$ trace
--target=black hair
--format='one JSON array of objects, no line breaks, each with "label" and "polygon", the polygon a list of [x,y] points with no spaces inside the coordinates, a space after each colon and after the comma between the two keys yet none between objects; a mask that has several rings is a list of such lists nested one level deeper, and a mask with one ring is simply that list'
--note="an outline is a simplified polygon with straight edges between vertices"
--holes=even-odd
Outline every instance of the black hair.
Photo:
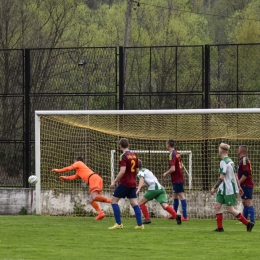
[{"label": "black hair", "polygon": [[76,158],[76,161],[80,161],[84,162],[83,157],[79,156]]},{"label": "black hair", "polygon": [[127,139],[125,138],[121,138],[119,142],[119,144],[120,144],[123,149],[124,147],[124,149],[129,147],[129,143]]},{"label": "black hair", "polygon": [[168,145],[172,148],[174,148],[174,140],[173,139],[169,139],[167,142]]}]

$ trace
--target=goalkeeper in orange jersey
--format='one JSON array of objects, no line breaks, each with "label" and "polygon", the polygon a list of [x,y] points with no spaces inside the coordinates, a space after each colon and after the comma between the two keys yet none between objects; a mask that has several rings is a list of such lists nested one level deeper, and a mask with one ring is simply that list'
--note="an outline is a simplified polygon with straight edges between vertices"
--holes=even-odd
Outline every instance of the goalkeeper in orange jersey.
[{"label": "goalkeeper in orange jersey", "polygon": [[105,213],[101,210],[99,205],[96,201],[100,202],[111,203],[111,199],[100,195],[102,191],[103,185],[103,181],[99,174],[90,169],[89,167],[84,164],[83,159],[82,157],[77,157],[74,163],[70,166],[60,169],[53,169],[50,171],[58,173],[76,170],[76,174],[71,176],[60,176],[61,181],[72,180],[74,180],[80,178],[86,182],[89,186],[90,194],[89,201],[92,207],[97,211],[98,215],[95,219],[96,220],[100,220],[105,217]]}]

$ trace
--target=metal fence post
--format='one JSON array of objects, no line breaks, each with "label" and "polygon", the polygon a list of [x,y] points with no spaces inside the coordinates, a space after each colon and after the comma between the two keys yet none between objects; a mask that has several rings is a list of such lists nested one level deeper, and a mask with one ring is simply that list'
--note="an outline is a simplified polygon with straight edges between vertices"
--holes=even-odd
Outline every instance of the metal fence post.
[{"label": "metal fence post", "polygon": [[204,61],[205,66],[204,71],[205,69],[205,77],[204,94],[204,108],[210,108],[210,74],[210,45],[205,45],[205,51],[204,55],[205,63]]},{"label": "metal fence post", "polygon": [[[210,186],[209,165],[210,156],[209,152],[210,153],[208,145],[208,141],[209,127],[208,128],[209,119],[208,115],[204,115],[203,118],[202,123],[203,135],[205,140],[203,143],[203,149],[202,147],[203,155],[203,159],[204,177],[202,180],[202,190],[209,190]],[[204,73],[205,77],[204,92],[204,108],[206,109],[210,108],[210,56],[210,47],[209,45],[205,45],[204,60],[205,58],[204,65]]]},{"label": "metal fence post", "polygon": [[124,47],[120,46],[119,49],[119,110],[124,110],[124,91],[125,79],[124,62],[125,64],[124,57]]},{"label": "metal fence post", "polygon": [[30,138],[31,140],[30,131],[30,49],[25,49],[24,52],[24,121],[24,170],[25,172],[23,176],[24,178],[23,182],[24,180],[23,186],[27,188],[29,188],[28,177],[30,176],[31,168],[31,149]]}]

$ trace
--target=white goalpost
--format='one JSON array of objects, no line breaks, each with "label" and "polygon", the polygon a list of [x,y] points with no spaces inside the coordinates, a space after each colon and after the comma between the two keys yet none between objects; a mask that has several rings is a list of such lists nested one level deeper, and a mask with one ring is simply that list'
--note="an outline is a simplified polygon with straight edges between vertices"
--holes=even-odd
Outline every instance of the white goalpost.
[{"label": "white goalpost", "polygon": [[[145,163],[145,167],[152,170],[162,185],[167,188],[169,204],[173,203],[170,178],[163,178],[161,173],[165,172],[169,168],[168,159],[165,143],[168,139],[173,139],[175,143],[175,149],[181,154],[185,179],[185,194],[187,199],[189,216],[199,218],[212,218],[214,211],[213,207],[214,197],[210,195],[209,191],[217,180],[220,160],[218,152],[218,147],[221,142],[227,143],[231,146],[230,155],[236,166],[238,162],[237,149],[241,144],[248,146],[250,160],[252,164],[255,187],[259,189],[260,178],[259,174],[260,170],[259,158],[260,144],[260,109],[256,108],[249,109],[196,109],[174,110],[89,110],[35,111],[35,173],[39,181],[35,186],[35,204],[36,214],[61,215],[73,215],[77,209],[81,209],[84,214],[91,212],[91,207],[88,207],[88,191],[79,180],[68,182],[61,182],[58,175],[51,172],[51,168],[62,168],[72,164],[76,156],[83,156],[86,160],[86,164],[96,172],[100,174],[104,182],[103,193],[107,196],[112,196],[112,191],[108,188],[117,173],[119,151],[118,140],[122,137],[127,137],[131,145],[130,149],[136,153]],[[150,201],[148,207],[155,217],[163,216],[156,204]],[[260,199],[255,193],[255,208],[260,207],[257,203]],[[104,211],[108,216],[111,209],[102,205]],[[130,216],[129,210],[122,211],[123,216]],[[75,173],[68,171],[67,176]],[[256,213],[256,218],[260,217]]]}]

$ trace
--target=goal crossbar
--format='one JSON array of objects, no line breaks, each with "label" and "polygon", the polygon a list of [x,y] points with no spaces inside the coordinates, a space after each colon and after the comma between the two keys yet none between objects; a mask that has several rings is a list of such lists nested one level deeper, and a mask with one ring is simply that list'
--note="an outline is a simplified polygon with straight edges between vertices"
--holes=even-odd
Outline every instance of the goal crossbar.
[{"label": "goal crossbar", "polygon": [[145,115],[145,114],[149,115],[163,114],[167,115],[168,114],[175,114],[179,115],[188,114],[228,114],[232,113],[239,114],[243,114],[260,113],[260,108],[249,108],[245,109],[241,108],[232,108],[230,109],[190,109],[170,110],[172,109],[166,110],[66,110],[49,110],[35,111],[35,115],[37,116],[44,115],[132,115],[141,114]]}]

